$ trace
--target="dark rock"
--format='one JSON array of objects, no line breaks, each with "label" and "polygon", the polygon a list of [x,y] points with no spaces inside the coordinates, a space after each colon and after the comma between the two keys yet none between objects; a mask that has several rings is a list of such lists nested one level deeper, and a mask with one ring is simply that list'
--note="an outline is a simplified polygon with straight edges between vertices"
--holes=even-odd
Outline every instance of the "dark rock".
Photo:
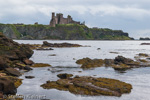
[{"label": "dark rock", "polygon": [[24,59],[23,62],[27,65],[31,65],[35,63],[33,61],[28,59]]},{"label": "dark rock", "polygon": [[56,76],[62,79],[67,79],[73,76],[72,74],[62,73],[64,74],[59,74]]},{"label": "dark rock", "polygon": [[150,45],[150,43],[141,43],[141,45]]},{"label": "dark rock", "polygon": [[49,48],[45,48],[41,47],[36,49],[37,50],[53,50],[55,49]]},{"label": "dark rock", "polygon": [[52,44],[54,43],[49,43],[46,41],[44,41],[42,47],[81,47],[81,45],[77,44],[65,43],[56,43]]},{"label": "dark rock", "polygon": [[36,78],[34,76],[25,76],[25,78],[29,79]]},{"label": "dark rock", "polygon": [[32,70],[34,70],[28,66],[25,66],[24,69],[25,70],[29,71]]},{"label": "dark rock", "polygon": [[4,57],[0,56],[0,70],[2,70],[6,68],[7,67],[8,67],[5,60],[4,61]]},{"label": "dark rock", "polygon": [[15,86],[13,81],[9,79],[5,78],[0,78],[0,91],[4,93],[5,94],[16,94],[17,90]]},{"label": "dark rock", "polygon": [[126,64],[133,62],[133,60],[128,58],[126,58],[122,56],[118,56],[114,59],[114,63],[117,64],[121,63]]},{"label": "dark rock", "polygon": [[7,68],[5,69],[7,74],[14,76],[21,76],[21,73],[17,70],[13,68]]}]

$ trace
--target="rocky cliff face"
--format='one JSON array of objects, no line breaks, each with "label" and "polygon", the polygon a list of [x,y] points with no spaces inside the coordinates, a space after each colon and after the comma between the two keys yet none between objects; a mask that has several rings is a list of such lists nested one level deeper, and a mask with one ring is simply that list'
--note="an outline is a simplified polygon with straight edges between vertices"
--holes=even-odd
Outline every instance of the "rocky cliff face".
[{"label": "rocky cliff face", "polygon": [[14,39],[52,39],[69,40],[89,40],[87,39],[94,40],[128,40],[131,38],[128,35],[128,33],[124,33],[123,31],[119,30],[103,29],[99,28],[88,28],[88,27],[84,25],[72,24],[68,24],[64,25],[60,24],[56,25],[56,27],[50,27],[47,25],[22,25],[4,24],[0,24],[0,31],[4,33],[7,37]]}]

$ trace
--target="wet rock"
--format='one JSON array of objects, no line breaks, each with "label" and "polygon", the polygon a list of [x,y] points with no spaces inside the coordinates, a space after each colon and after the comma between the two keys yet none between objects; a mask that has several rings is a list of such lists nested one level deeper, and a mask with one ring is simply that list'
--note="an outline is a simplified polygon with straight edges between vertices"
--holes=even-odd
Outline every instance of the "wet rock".
[{"label": "wet rock", "polygon": [[25,76],[25,78],[29,79],[36,78],[34,76]]},{"label": "wet rock", "polygon": [[8,67],[6,63],[6,62],[3,57],[0,56],[0,70],[2,70],[6,68],[7,67]]},{"label": "wet rock", "polygon": [[24,59],[23,62],[27,65],[31,65],[35,63],[33,61],[28,59]]},{"label": "wet rock", "polygon": [[108,53],[119,54],[118,52],[117,52],[110,52]]},{"label": "wet rock", "polygon": [[101,48],[97,48],[97,50],[101,50]]},{"label": "wet rock", "polygon": [[32,70],[34,70],[28,66],[25,66],[24,69],[25,70],[29,71]]},{"label": "wet rock", "polygon": [[33,69],[29,67],[29,66],[22,63],[16,63],[16,65],[20,68],[18,69],[23,69],[29,71]]},{"label": "wet rock", "polygon": [[36,63],[31,66],[32,67],[50,67],[52,65],[48,64],[40,63]]},{"label": "wet rock", "polygon": [[52,44],[54,43],[49,43],[46,41],[44,41],[42,47],[81,47],[81,45],[77,44],[65,43],[56,43]]},{"label": "wet rock", "polygon": [[56,54],[51,54],[48,56],[56,56]]},{"label": "wet rock", "polygon": [[110,65],[114,64],[114,60],[112,59],[105,59],[104,62],[105,62],[105,66],[112,66]]},{"label": "wet rock", "polygon": [[84,59],[80,59],[75,62],[78,64],[82,64],[81,68],[85,68],[83,69],[90,68],[99,67],[103,66],[104,62],[104,60],[100,59],[94,59],[86,58],[82,58]]},{"label": "wet rock", "polygon": [[36,49],[37,50],[53,50],[55,49],[49,48],[45,48],[41,47]]},{"label": "wet rock", "polygon": [[118,80],[105,78],[99,78],[89,77],[83,76],[81,77],[77,76],[79,77],[64,79],[60,79],[56,81],[49,81],[46,83],[40,86],[43,87],[45,89],[54,89],[52,88],[60,90],[68,91],[74,94],[84,95],[88,95],[95,96],[99,95],[116,96],[120,96],[125,93],[130,93],[132,88],[133,87],[129,84],[124,82],[122,82]]},{"label": "wet rock", "polygon": [[9,75],[16,76],[21,76],[21,73],[17,70],[13,68],[7,68],[5,69],[7,74]]},{"label": "wet rock", "polygon": [[117,64],[121,63],[125,64],[132,63],[134,61],[132,59],[126,58],[122,56],[117,56],[116,58],[115,56],[114,63]]},{"label": "wet rock", "polygon": [[144,53],[139,53],[138,55],[141,57],[149,57],[149,55]]},{"label": "wet rock", "polygon": [[150,43],[141,43],[141,45],[150,45]]},{"label": "wet rock", "polygon": [[73,76],[72,74],[62,73],[64,74],[58,74],[57,77],[59,77],[61,79],[67,79]]},{"label": "wet rock", "polygon": [[100,67],[102,66],[115,68],[113,69],[117,70],[122,70],[120,69],[124,70],[126,69],[138,67],[149,66],[150,64],[143,63],[144,61],[143,59],[142,61],[140,60],[135,61],[129,58],[126,58],[122,56],[118,56],[116,57],[114,58],[116,59],[103,59],[105,60],[99,59],[94,59],[86,58],[80,59],[76,61],[77,64],[81,64],[81,68],[87,69],[89,68]]},{"label": "wet rock", "polygon": [[7,78],[0,78],[0,91],[1,91],[5,94],[16,94],[17,90],[15,86],[13,81]]}]

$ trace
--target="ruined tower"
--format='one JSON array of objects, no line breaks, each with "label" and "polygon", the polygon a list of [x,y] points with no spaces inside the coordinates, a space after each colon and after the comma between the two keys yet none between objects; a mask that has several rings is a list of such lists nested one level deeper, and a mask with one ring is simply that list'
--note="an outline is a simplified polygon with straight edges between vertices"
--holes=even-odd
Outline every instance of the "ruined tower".
[{"label": "ruined tower", "polygon": [[52,18],[50,22],[50,26],[53,27],[57,26],[56,25],[55,14],[53,11],[52,16]]},{"label": "ruined tower", "polygon": [[61,13],[56,14],[56,17],[54,12],[53,11],[52,15],[52,18],[50,22],[50,26],[53,27],[55,27],[57,23],[58,24],[80,24],[80,22],[78,22],[74,21],[70,15],[69,14],[67,18],[64,18],[62,13]]}]

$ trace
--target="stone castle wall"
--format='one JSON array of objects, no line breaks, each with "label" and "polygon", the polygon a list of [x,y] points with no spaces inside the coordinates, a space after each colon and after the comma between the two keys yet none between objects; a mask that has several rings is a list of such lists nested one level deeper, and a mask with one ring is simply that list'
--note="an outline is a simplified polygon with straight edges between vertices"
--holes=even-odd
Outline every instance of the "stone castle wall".
[{"label": "stone castle wall", "polygon": [[55,17],[55,13],[52,13],[52,18],[50,22],[50,26],[53,27],[55,27],[57,23],[58,24],[80,24],[80,22],[74,21],[71,16],[67,15],[69,16],[66,18],[63,17],[63,14],[59,13],[58,15],[57,13]]}]

